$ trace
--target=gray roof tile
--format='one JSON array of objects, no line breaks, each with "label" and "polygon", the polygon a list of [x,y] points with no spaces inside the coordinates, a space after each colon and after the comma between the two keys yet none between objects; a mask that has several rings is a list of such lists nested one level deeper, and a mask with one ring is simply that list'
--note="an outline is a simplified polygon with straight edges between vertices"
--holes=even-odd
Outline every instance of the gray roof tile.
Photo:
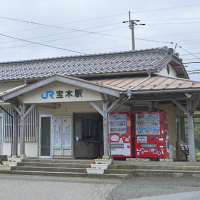
[{"label": "gray roof tile", "polygon": [[69,57],[65,57],[46,59],[24,61],[14,62],[0,63],[0,80],[17,79],[27,79],[48,77],[56,74],[61,75],[82,75],[97,74],[129,72],[159,70],[166,61],[170,61],[172,57],[176,59],[178,63],[182,61],[172,53],[168,53],[168,47],[163,47],[161,48],[149,49],[145,50],[114,53],[93,55],[79,56]]}]

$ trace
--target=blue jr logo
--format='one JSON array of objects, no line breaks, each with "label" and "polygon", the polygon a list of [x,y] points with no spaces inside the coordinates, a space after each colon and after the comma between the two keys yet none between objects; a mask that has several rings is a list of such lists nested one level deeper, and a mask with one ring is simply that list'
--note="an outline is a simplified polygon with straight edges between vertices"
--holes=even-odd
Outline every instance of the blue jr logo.
[{"label": "blue jr logo", "polygon": [[43,99],[47,99],[48,98],[48,94],[52,99],[54,99],[53,94],[54,96],[54,91],[46,91],[46,96],[42,96],[44,95],[42,93],[41,96]]}]

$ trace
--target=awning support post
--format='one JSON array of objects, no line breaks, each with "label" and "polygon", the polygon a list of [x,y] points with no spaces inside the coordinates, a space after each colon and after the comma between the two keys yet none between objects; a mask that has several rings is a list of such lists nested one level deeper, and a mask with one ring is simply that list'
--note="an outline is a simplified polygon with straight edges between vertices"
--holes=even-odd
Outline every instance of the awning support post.
[{"label": "awning support post", "polygon": [[24,159],[26,158],[25,149],[25,118],[24,116],[26,107],[23,103],[21,106],[21,110],[20,123],[20,156],[23,160]]},{"label": "awning support post", "polygon": [[197,97],[193,100],[191,98],[192,95],[190,94],[185,94],[187,97],[187,109],[186,109],[175,100],[172,100],[172,102],[178,106],[184,113],[187,113],[188,131],[188,135],[189,151],[190,160],[191,162],[195,162],[196,161],[195,152],[195,143],[194,132],[194,128],[193,115],[198,104],[200,99],[200,94],[195,96]]},{"label": "awning support post", "polygon": [[[116,109],[115,107],[117,103],[118,103],[127,95],[121,95],[123,96],[119,97],[108,107],[108,101],[103,93],[101,93],[101,95],[103,102],[103,110],[97,106],[94,102],[90,102],[90,103],[103,117],[103,135],[104,141],[103,139],[104,145],[104,153],[103,157],[106,158],[111,156],[110,147],[109,129],[109,113]],[[129,97],[126,101],[131,98]],[[118,105],[117,109],[119,107]],[[122,105],[121,103],[120,106]]]},{"label": "awning support post", "polygon": [[[16,105],[15,105],[11,102],[10,102],[12,106],[15,110],[15,112],[19,114],[20,118],[20,156],[23,160],[24,159],[26,158],[25,149],[25,119],[28,114],[35,108],[36,104],[32,104],[28,109],[29,110],[26,110],[26,106],[25,104],[21,104],[21,109],[19,110]],[[16,116],[14,120],[14,131],[15,129],[14,138],[14,152],[17,156],[18,148],[18,134],[17,129],[18,131],[17,124],[17,114],[15,114]]]},{"label": "awning support post", "polygon": [[196,161],[195,152],[195,146],[194,131],[193,115],[192,109],[193,111],[192,101],[191,99],[187,99],[187,114],[188,120],[187,118],[188,126],[188,135],[189,151],[190,162],[191,160],[192,162]]},{"label": "awning support post", "polygon": [[108,108],[107,101],[103,101],[103,135],[104,141],[103,139],[104,143],[104,153],[103,157],[105,158],[109,157],[109,148],[108,133],[109,135],[108,128]]},{"label": "awning support post", "polygon": [[14,109],[13,116],[13,122],[14,126],[13,135],[13,153],[11,153],[15,156],[19,155],[18,154],[18,116],[16,111]]}]

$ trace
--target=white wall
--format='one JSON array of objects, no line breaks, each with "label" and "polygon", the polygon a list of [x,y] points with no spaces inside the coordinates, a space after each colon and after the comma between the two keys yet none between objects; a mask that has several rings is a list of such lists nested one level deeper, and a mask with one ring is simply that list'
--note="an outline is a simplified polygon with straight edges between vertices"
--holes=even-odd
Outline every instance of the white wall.
[{"label": "white wall", "polygon": [[[29,142],[28,144],[28,141],[25,145],[25,150],[27,158],[28,157],[37,157],[38,147],[38,146],[37,142]],[[9,142],[3,142],[3,150],[2,155],[6,155],[10,156],[11,154],[11,143]],[[20,143],[18,143],[18,156],[20,153]]]},{"label": "white wall", "polygon": [[168,63],[169,69],[169,75],[167,71],[167,66],[164,67],[160,72],[156,73],[156,74],[164,76],[173,77],[177,77],[177,74],[174,68],[169,64]]}]

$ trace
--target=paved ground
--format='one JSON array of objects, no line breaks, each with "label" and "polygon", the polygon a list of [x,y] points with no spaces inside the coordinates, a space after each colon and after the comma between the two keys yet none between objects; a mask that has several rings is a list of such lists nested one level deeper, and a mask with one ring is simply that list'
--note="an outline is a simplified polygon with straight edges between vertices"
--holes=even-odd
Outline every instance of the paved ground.
[{"label": "paved ground", "polygon": [[158,178],[154,177],[144,178],[134,178],[126,180],[120,180],[110,179],[108,180],[100,179],[70,178],[58,177],[27,176],[11,175],[0,175],[0,199],[13,200],[75,200],[130,200],[134,199],[143,200],[170,200],[174,199],[179,200],[195,200],[199,199],[200,193],[200,178]]},{"label": "paved ground", "polygon": [[72,178],[56,177],[34,176],[5,175],[0,174],[0,200],[60,200],[105,200],[109,195],[109,194],[114,187],[116,187],[119,181],[95,179]]},{"label": "paved ground", "polygon": [[156,200],[160,199],[165,200],[180,200],[178,199],[185,200],[195,200],[200,199],[200,197],[198,197],[197,199],[198,194],[200,196],[200,178],[188,178],[156,177],[146,177],[148,178],[140,177],[136,177],[138,178],[134,178],[126,180],[118,184],[118,186],[114,188],[110,194],[109,198],[106,199],[111,200],[127,200],[131,199],[146,200]]}]

